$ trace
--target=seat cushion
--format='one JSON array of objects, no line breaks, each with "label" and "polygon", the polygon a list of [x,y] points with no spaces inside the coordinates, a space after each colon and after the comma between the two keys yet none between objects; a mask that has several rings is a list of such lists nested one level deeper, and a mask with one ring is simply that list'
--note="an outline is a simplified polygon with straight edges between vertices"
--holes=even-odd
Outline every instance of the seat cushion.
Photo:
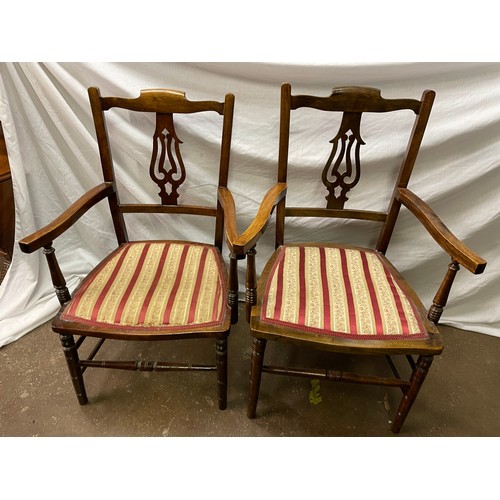
[{"label": "seat cushion", "polygon": [[220,252],[210,245],[193,244],[182,242],[132,242],[121,246],[87,277],[61,315],[62,320],[116,328],[139,329],[157,328],[177,330],[222,325],[225,314],[225,281],[222,274]]},{"label": "seat cushion", "polygon": [[294,328],[310,332],[346,338],[367,339],[403,339],[428,337],[415,305],[383,259],[381,255],[372,250],[319,246],[282,246],[277,256],[269,276],[261,311],[261,322]]}]

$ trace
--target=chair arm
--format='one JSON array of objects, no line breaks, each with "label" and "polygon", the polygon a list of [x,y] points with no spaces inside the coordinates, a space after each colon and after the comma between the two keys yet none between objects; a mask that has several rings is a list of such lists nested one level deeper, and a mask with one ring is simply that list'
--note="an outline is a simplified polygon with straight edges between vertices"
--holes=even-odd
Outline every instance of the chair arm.
[{"label": "chair arm", "polygon": [[420,198],[414,193],[406,188],[398,188],[398,200],[412,212],[423,225],[436,242],[457,262],[474,274],[481,274],[484,270],[487,262],[477,255],[456,237],[444,224],[430,207]]},{"label": "chair arm", "polygon": [[70,227],[83,215],[91,208],[100,201],[114,192],[115,188],[113,182],[105,182],[90,190],[73,203],[59,216],[53,221],[41,229],[19,241],[19,246],[24,253],[31,253],[50,244],[54,239],[60,235]]},{"label": "chair arm", "polygon": [[269,222],[269,219],[275,207],[278,203],[285,196],[287,188],[286,183],[277,183],[268,190],[260,205],[258,212],[246,230],[239,236],[236,225],[235,208],[234,200],[230,191],[226,188],[219,188],[218,194],[220,202],[225,213],[225,219],[226,239],[232,252],[238,255],[245,255],[250,249],[254,247],[260,237],[264,232]]},{"label": "chair arm", "polygon": [[224,225],[227,242],[231,252],[235,253],[233,247],[234,243],[238,238],[238,234],[236,220],[236,212],[234,199],[230,190],[225,187],[218,187],[218,199],[224,213]]}]

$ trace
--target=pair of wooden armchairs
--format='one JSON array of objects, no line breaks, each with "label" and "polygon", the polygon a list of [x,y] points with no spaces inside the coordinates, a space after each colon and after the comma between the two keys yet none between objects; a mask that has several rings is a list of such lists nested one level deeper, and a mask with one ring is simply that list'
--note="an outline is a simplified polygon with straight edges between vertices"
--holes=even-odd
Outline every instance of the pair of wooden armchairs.
[{"label": "pair of wooden armchairs", "polygon": [[[392,432],[399,432],[435,357],[443,351],[443,343],[436,327],[460,264],[473,273],[482,273],[486,263],[456,238],[425,203],[407,188],[434,99],[434,91],[425,91],[420,99],[384,99],[378,89],[363,87],[335,87],[330,97],[292,95],[290,84],[282,84],[280,134],[277,183],[265,194],[255,219],[241,235],[237,229],[235,204],[228,185],[234,96],[227,93],[224,102],[188,100],[182,92],[159,89],[142,91],[138,98],[101,97],[98,88],[88,89],[103,172],[103,182],[82,196],[52,223],[20,241],[21,250],[29,254],[43,247],[61,309],[51,324],[60,338],[79,404],[88,403],[83,376],[88,367],[154,371],[183,370],[216,370],[219,409],[227,408],[227,339],[232,325],[238,320],[238,290],[237,261],[246,259],[246,313],[254,339],[249,382],[248,417],[255,417],[262,372],[397,387],[402,391],[402,399],[392,423]],[[360,180],[361,120],[363,114],[389,114],[405,111],[415,117],[408,144],[387,211],[358,210],[345,207],[349,192]],[[340,128],[332,140],[331,153],[322,171],[326,207],[290,207],[286,202],[291,111],[301,108],[340,113]],[[161,204],[128,204],[120,202],[105,117],[113,107],[115,112],[155,114],[149,175],[158,185]],[[452,260],[428,313],[415,293],[385,256],[401,205],[410,210]],[[180,151],[181,138],[174,125],[174,115],[214,112],[222,116],[218,197],[212,206],[178,204],[179,190],[187,174]],[[98,202],[107,199],[118,245],[83,281],[71,297],[58,264],[52,242]],[[386,356],[394,376],[377,376],[326,369],[269,366],[263,363],[267,340],[287,342],[305,349],[318,349],[339,353]],[[106,339],[144,341],[192,339],[215,338],[215,365],[182,364],[165,361],[129,361],[97,359],[97,353]],[[289,217],[315,217],[360,219],[380,225],[380,235],[374,249],[324,243],[284,244],[285,219]],[[131,213],[188,214],[215,218],[214,245],[185,241],[129,241],[124,215]],[[257,283],[255,246],[276,211],[276,249]],[[400,376],[390,356],[401,355],[409,361],[409,379]],[[87,359],[80,359],[78,349],[88,336],[99,339]],[[228,271],[221,253],[225,238],[230,253]]]}]

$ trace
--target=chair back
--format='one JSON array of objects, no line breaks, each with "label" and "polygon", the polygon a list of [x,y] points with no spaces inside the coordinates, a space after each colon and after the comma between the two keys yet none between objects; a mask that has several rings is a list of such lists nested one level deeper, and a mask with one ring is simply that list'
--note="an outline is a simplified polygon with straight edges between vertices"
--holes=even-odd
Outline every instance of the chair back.
[{"label": "chair back", "polygon": [[[215,217],[215,235],[214,244],[222,250],[224,222],[222,207],[217,203],[216,189],[214,189],[214,205],[191,204],[181,203],[183,184],[188,176],[181,151],[182,135],[176,130],[177,116],[207,112],[214,112],[223,116],[219,158],[218,187],[227,187],[234,103],[234,95],[226,94],[224,102],[208,101],[189,101],[183,92],[165,89],[154,89],[142,90],[138,98],[101,97],[99,88],[93,87],[88,90],[97,138],[104,180],[115,184],[115,192],[109,197],[109,201],[118,243],[123,244],[129,240],[123,213],[162,213],[185,214]],[[116,187],[115,170],[112,157],[112,147],[106,121],[108,112],[113,108],[119,108],[132,113],[154,113],[154,120],[151,124],[151,154],[149,158],[139,158],[135,160],[141,169],[149,172],[149,177],[158,186],[159,203],[121,203]]]},{"label": "chair back", "polygon": [[[413,99],[384,99],[379,89],[368,87],[335,87],[329,97],[321,97],[306,95],[292,95],[290,84],[284,83],[281,88],[280,136],[278,168],[278,182],[288,182],[291,112],[305,107],[324,112],[336,112],[339,116],[340,124],[336,133],[332,131],[331,147],[325,147],[327,159],[322,170],[321,177],[327,206],[317,207],[300,207],[288,206],[286,196],[277,207],[276,247],[284,243],[285,217],[317,217],[357,219],[383,223],[376,247],[378,251],[385,253],[390,240],[400,207],[397,188],[407,187],[425,131],[435,95],[433,90],[424,91],[421,100]],[[413,125],[388,208],[384,210],[361,210],[350,207],[349,196],[361,179],[365,142],[361,131],[363,114],[370,113],[385,114],[397,111],[409,111],[415,118],[411,120]],[[294,145],[301,141],[297,133],[292,131]],[[293,187],[289,182],[288,198]]]}]

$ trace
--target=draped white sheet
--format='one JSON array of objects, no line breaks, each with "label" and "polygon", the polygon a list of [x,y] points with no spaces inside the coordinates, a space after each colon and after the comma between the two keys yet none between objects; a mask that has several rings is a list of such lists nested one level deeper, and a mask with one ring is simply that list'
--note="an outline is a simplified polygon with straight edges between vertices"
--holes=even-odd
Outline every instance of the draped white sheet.
[{"label": "draped white sheet", "polygon": [[[98,85],[103,95],[137,96],[141,88],[163,87],[187,91],[187,98],[223,100],[225,93],[234,92],[236,99],[229,185],[236,199],[239,230],[243,230],[251,221],[265,192],[276,180],[280,84],[285,81],[292,83],[292,92],[328,95],[334,85],[363,85],[381,88],[383,97],[419,97],[426,87],[438,93],[410,186],[440,215],[446,226],[488,262],[484,275],[474,276],[464,269],[459,272],[441,322],[500,337],[500,216],[500,63],[414,63],[321,65],[305,64],[235,63],[6,63],[0,64],[0,114],[12,169],[16,208],[16,240],[44,226],[102,178],[86,88]],[[24,256],[16,246],[12,264],[0,289],[0,346],[13,341],[54,316],[58,307],[42,252]],[[419,293],[425,305],[430,304],[450,260],[409,212],[403,209],[387,255]],[[115,244],[107,204],[101,202],[53,244],[71,291],[80,280]],[[124,200],[153,199],[157,193],[147,174],[151,122],[138,122],[130,115],[110,121],[111,134],[118,124],[126,128],[114,153]],[[220,137],[216,114],[190,125],[181,118],[178,127],[189,177],[182,195],[191,200],[203,200],[202,189],[207,188],[214,197],[217,177],[217,151],[211,147]],[[397,168],[407,141],[396,126],[375,140],[375,152],[365,158],[361,181],[349,200],[357,208],[385,209],[391,190],[386,180],[376,172],[391,173]],[[297,174],[290,177],[289,196],[293,204],[309,204],[314,197],[320,204],[324,195],[319,173],[330,152],[328,142],[337,131],[334,124],[330,129],[321,128],[320,139],[299,144],[293,135],[289,159]],[[328,225],[311,219],[293,220],[287,233],[290,240],[326,240],[330,238],[358,243],[373,243],[379,227],[365,223],[331,221]],[[131,238],[183,238],[182,230],[200,241],[211,241],[214,226],[187,216],[180,225],[163,216],[152,216],[152,223],[143,216],[128,216]],[[259,272],[273,249],[273,222],[258,246],[257,262]],[[367,116],[361,127],[367,143],[377,130]],[[123,152],[120,142],[144,157],[141,163]],[[319,127],[319,116],[309,116],[311,128]],[[320,168],[313,175],[308,166]],[[244,268],[240,263],[241,282]]]}]

